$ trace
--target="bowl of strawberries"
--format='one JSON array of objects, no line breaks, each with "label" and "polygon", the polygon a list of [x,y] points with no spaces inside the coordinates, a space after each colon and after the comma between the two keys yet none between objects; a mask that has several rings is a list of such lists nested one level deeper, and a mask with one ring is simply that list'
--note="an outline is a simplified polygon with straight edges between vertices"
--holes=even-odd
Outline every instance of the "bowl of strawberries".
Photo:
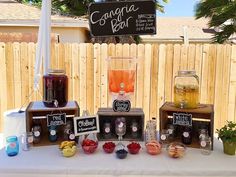
[{"label": "bowl of strawberries", "polygon": [[105,142],[103,145],[103,150],[107,153],[112,153],[114,150],[116,146],[115,143],[111,142]]},{"label": "bowl of strawberries", "polygon": [[84,139],[82,142],[82,147],[83,151],[87,154],[91,154],[95,152],[98,146],[98,142],[90,139]]}]

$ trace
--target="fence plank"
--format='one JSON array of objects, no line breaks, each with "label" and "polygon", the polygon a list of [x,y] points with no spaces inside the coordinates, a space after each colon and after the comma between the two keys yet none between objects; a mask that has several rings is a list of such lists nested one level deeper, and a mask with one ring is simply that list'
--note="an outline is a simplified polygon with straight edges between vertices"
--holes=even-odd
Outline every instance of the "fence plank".
[{"label": "fence plank", "polygon": [[[159,108],[164,104],[165,100],[165,82],[169,82],[165,80],[165,73],[166,57],[166,46],[163,44],[162,43],[159,47],[159,59],[158,63],[159,61],[158,72],[158,93],[157,104],[157,108]],[[159,109],[157,109],[157,115],[159,115]]]},{"label": "fence plank", "polygon": [[229,97],[228,114],[228,120],[235,121],[236,121],[236,45],[235,45],[233,46],[232,46],[231,63],[230,76],[230,80]]},{"label": "fence plank", "polygon": [[[132,57],[136,59],[137,61],[136,65],[136,69],[137,69],[138,62],[137,57],[137,45],[135,44],[131,44],[130,49],[130,57]],[[135,82],[134,89],[134,93],[132,97],[132,107],[136,107],[136,100],[137,86],[137,82],[136,84],[137,80],[137,72],[136,70],[135,76]]]},{"label": "fence plank", "polygon": [[166,57],[165,74],[165,101],[171,101],[172,99],[172,95],[173,89],[172,84],[173,86],[173,72],[172,74],[173,70],[173,60],[174,48],[172,44],[168,44],[166,48]]},{"label": "fence plank", "polygon": [[108,100],[108,82],[107,78],[108,74],[107,69],[107,62],[104,60],[106,60],[108,56],[108,51],[107,53],[108,48],[107,44],[102,44],[101,47],[101,107],[107,107],[108,105],[107,106]]},{"label": "fence plank", "polygon": [[137,81],[136,86],[137,84],[136,99],[136,107],[142,108],[143,102],[143,97],[144,91],[143,87],[144,83],[144,74],[143,76],[144,70],[144,61],[145,59],[144,54],[145,49],[143,44],[139,44],[138,47],[138,54],[137,54],[139,61],[137,72]]},{"label": "fence plank", "polygon": [[87,94],[86,92],[87,98],[87,109],[90,113],[94,114],[94,109],[93,105],[94,99],[94,81],[93,83],[94,79],[94,71],[93,73],[94,68],[93,51],[93,45],[91,44],[87,44],[87,71],[86,76],[87,74],[86,83],[87,81],[86,85],[87,89],[86,88]]},{"label": "fence plank", "polygon": [[86,91],[87,87],[86,86],[86,80],[87,78],[86,73],[87,67],[86,69],[87,63],[86,65],[87,60],[86,59],[86,44],[81,44],[79,45],[80,49],[79,57],[80,63],[79,67],[80,75],[80,97],[79,102],[81,110],[80,108],[80,111],[81,115],[83,111],[86,110],[87,110],[87,96]]},{"label": "fence plank", "polygon": [[21,95],[22,91],[21,93],[22,88],[21,79],[21,66],[20,49],[20,44],[18,43],[14,43],[13,46],[14,62],[14,78],[15,86],[14,91],[15,95],[14,99],[15,97],[14,103],[15,101],[15,107],[17,108],[21,107],[21,102],[22,98]]},{"label": "fence plank", "polygon": [[101,62],[101,48],[100,44],[95,44],[94,47],[94,88],[95,86],[94,91],[94,111],[98,111],[98,109],[101,105],[101,84],[100,86],[101,80],[101,64],[100,66]]},{"label": "fence plank", "polygon": [[[202,63],[203,53],[202,55],[203,51],[202,53],[203,49],[203,45],[197,44],[196,43],[195,58],[195,69],[196,73],[199,78],[199,88],[201,88],[201,81],[202,79],[201,72],[202,74]],[[201,95],[201,89],[199,90],[200,92],[199,94]],[[201,103],[201,100],[200,101]]]},{"label": "fence plank", "polygon": [[188,48],[188,70],[194,70],[195,66],[195,58],[196,48],[194,47],[197,47],[193,44],[190,44]]},{"label": "fence plank", "polygon": [[145,46],[145,50],[144,67],[144,75],[145,81],[143,87],[145,84],[145,90],[143,94],[143,107],[142,105],[145,115],[146,119],[150,119],[150,99],[151,83],[151,60],[150,60],[152,57],[152,46],[150,44],[146,44]]},{"label": "fence plank", "polygon": [[181,62],[180,69],[183,70],[187,70],[188,68],[188,45],[181,45],[181,55],[180,64]]},{"label": "fence plank", "polygon": [[79,102],[80,96],[80,68],[79,51],[79,45],[77,43],[73,43],[72,46],[72,75],[73,81],[72,85],[73,95],[73,100],[75,100]]},{"label": "fence plank", "polygon": [[14,100],[15,96],[14,89],[15,91],[14,86],[15,86],[14,81],[14,67],[13,50],[13,43],[7,43],[6,45],[6,49],[7,67],[6,65],[7,69],[7,89],[8,87],[7,94],[7,100],[12,100],[7,102],[7,108],[10,109],[15,107],[15,103]]},{"label": "fence plank", "polygon": [[159,45],[157,44],[153,44],[152,46],[152,50],[153,56],[151,62],[151,89],[150,98],[150,118],[155,117],[160,117],[157,114],[157,109],[160,109],[157,107],[157,103],[158,87],[158,61],[159,49]]},{"label": "fence plank", "polygon": [[22,106],[28,106],[24,104],[28,103],[27,102],[29,98],[29,64],[28,66],[29,61],[27,60],[29,60],[27,50],[28,52],[28,47],[27,43],[21,43],[20,46],[20,53],[21,67],[21,71],[20,71],[22,76],[21,79],[22,79],[21,82],[21,93],[22,99],[21,97],[22,101],[20,102],[22,102]]},{"label": "fence plank", "polygon": [[[0,81],[1,85],[0,98],[0,117],[3,117],[3,111],[4,113],[7,109],[7,102],[11,100],[8,100],[7,97],[7,65],[7,60],[5,50],[5,43],[0,43]],[[3,122],[0,118],[0,132],[3,128]]]}]

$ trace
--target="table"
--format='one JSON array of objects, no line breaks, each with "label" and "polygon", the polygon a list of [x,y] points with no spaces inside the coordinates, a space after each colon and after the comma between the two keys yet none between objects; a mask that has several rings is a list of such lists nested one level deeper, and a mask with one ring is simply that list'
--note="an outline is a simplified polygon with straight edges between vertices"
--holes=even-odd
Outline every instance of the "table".
[{"label": "table", "polygon": [[159,176],[165,177],[176,176],[186,176],[190,177],[203,176],[236,176],[236,156],[231,156],[223,154],[222,145],[217,139],[214,145],[214,150],[210,156],[202,155],[199,149],[189,148],[187,150],[186,156],[181,159],[173,159],[167,156],[165,149],[160,155],[154,156],[147,154],[144,148],[142,148],[139,155],[134,155],[128,154],[127,158],[122,160],[115,157],[115,153],[111,154],[105,154],[102,149],[102,143],[99,144],[99,147],[95,153],[88,155],[83,153],[82,148],[74,157],[68,158],[62,157],[57,146],[52,146],[34,147],[29,151],[21,151],[16,157],[8,157],[5,153],[4,149],[0,149],[0,177],[39,177],[43,176],[50,177],[76,177],[74,176],[87,177],[94,176],[99,177],[103,176],[107,177],[118,176],[124,177],[141,176],[146,176],[150,177]]}]

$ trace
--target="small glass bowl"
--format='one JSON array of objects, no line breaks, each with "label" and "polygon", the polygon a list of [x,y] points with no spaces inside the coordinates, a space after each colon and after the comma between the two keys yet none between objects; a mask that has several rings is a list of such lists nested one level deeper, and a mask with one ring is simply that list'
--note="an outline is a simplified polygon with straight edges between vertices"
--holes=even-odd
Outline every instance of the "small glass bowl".
[{"label": "small glass bowl", "polygon": [[161,144],[157,141],[153,140],[153,141],[146,143],[145,147],[146,146],[147,153],[149,153],[151,155],[157,155],[161,153],[162,148]]},{"label": "small glass bowl", "polygon": [[98,146],[98,142],[97,141],[89,140],[91,139],[87,139],[83,140],[82,144],[82,148],[86,154],[91,154],[95,152]]},{"label": "small glass bowl", "polygon": [[186,146],[183,144],[178,142],[174,142],[170,144],[167,146],[167,151],[169,156],[173,158],[182,158],[185,154],[186,150]]},{"label": "small glass bowl", "polygon": [[107,142],[103,144],[103,150],[107,153],[112,153],[114,150],[116,146],[115,143],[111,142]]},{"label": "small glass bowl", "polygon": [[124,149],[119,149],[121,150],[117,150],[116,153],[117,158],[121,159],[125,159],[127,157],[128,151],[127,151]]},{"label": "small glass bowl", "polygon": [[131,142],[131,143],[127,145],[128,150],[130,154],[138,154],[141,147],[139,143],[133,142]]}]

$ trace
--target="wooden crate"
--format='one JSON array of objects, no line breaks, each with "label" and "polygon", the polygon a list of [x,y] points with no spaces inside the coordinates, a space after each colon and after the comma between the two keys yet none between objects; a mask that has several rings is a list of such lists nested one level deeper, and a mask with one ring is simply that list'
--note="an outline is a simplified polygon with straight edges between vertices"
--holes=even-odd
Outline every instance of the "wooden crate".
[{"label": "wooden crate", "polygon": [[35,120],[39,120],[42,126],[42,137],[40,143],[34,144],[34,146],[52,145],[59,144],[62,140],[63,142],[63,125],[61,125],[57,127],[58,133],[58,140],[55,142],[50,142],[48,139],[48,133],[47,120],[46,115],[50,114],[65,113],[66,115],[66,119],[69,120],[69,119],[73,120],[74,117],[79,116],[80,109],[76,101],[69,101],[65,107],[57,108],[49,108],[44,106],[43,104],[44,103],[40,101],[38,102],[31,102],[28,106],[26,110],[26,128],[27,132],[30,132],[32,128],[33,122]]},{"label": "wooden crate", "polygon": [[[197,148],[200,148],[199,139],[199,129],[203,126],[207,127],[210,138],[211,136],[212,146],[212,150],[213,150],[214,130],[214,109],[213,105],[209,104],[200,104],[198,108],[194,109],[181,109],[174,106],[174,103],[170,102],[166,102],[161,106],[160,111],[160,121],[159,123],[160,131],[163,129],[167,129],[167,125],[169,124],[173,124],[173,115],[174,113],[178,113],[191,114],[192,116],[192,143],[186,146]],[[173,141],[181,141],[181,131],[183,127],[179,125],[175,126],[175,137]]]},{"label": "wooden crate", "polygon": [[[117,136],[115,132],[115,122],[116,118],[121,117],[125,117],[126,121],[126,133],[123,137],[123,140],[130,141],[134,140],[139,141],[143,141],[144,137],[144,113],[142,109],[140,108],[130,108],[132,109],[128,112],[114,112],[112,108],[99,108],[98,111],[98,113],[100,132],[98,135],[98,139],[102,141],[106,141],[111,140],[113,141],[118,140]],[[104,134],[103,127],[105,122],[107,122],[108,120],[111,124],[111,136],[109,137],[104,136]],[[136,121],[138,123],[138,127],[137,136],[132,136],[131,131],[131,127],[132,121]]]}]

